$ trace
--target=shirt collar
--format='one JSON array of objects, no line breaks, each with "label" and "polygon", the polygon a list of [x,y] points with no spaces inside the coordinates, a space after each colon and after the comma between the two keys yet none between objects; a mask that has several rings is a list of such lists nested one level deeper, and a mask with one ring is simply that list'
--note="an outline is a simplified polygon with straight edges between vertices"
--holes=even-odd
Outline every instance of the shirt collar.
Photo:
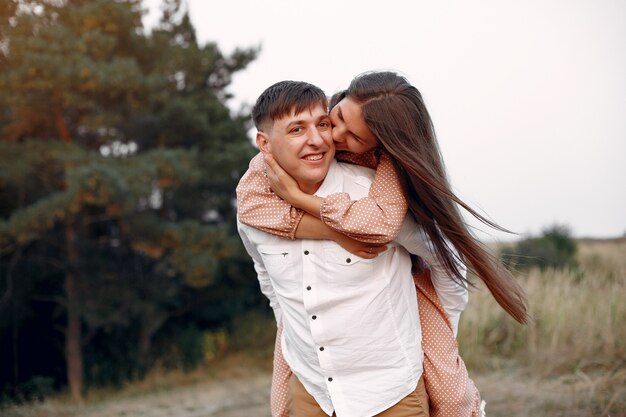
[{"label": "shirt collar", "polygon": [[320,197],[325,197],[331,194],[343,191],[342,190],[342,182],[343,178],[340,171],[337,161],[333,159],[330,164],[328,172],[323,182],[319,188],[314,194]]}]

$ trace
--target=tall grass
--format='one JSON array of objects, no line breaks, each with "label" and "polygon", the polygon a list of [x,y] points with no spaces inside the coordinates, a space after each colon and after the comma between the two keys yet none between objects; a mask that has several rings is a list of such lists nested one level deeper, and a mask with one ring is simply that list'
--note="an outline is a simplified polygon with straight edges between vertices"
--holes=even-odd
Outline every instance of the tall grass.
[{"label": "tall grass", "polygon": [[532,269],[519,278],[527,290],[532,321],[526,326],[520,326],[503,312],[484,288],[472,292],[469,305],[462,317],[458,338],[462,354],[470,370],[493,371],[504,366],[514,367],[538,378],[556,378],[572,375],[596,381],[592,389],[602,392],[594,392],[595,410],[626,410],[626,238],[606,241],[583,240],[579,242],[578,265],[575,269]]}]

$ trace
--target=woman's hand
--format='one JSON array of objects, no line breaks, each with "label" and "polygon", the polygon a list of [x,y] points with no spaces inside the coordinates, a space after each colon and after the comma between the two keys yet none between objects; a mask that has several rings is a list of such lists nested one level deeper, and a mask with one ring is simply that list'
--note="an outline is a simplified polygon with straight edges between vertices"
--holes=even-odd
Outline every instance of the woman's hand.
[{"label": "woman's hand", "polygon": [[264,153],[265,162],[268,166],[267,175],[271,188],[277,195],[290,204],[297,207],[298,197],[304,194],[300,189],[296,181],[285,171],[282,168],[273,157],[270,153]]},{"label": "woman's hand", "polygon": [[333,240],[342,247],[349,252],[362,258],[368,259],[372,259],[374,258],[387,249],[386,245],[369,244],[357,241],[345,235],[341,234],[337,232],[335,236],[334,234]]}]

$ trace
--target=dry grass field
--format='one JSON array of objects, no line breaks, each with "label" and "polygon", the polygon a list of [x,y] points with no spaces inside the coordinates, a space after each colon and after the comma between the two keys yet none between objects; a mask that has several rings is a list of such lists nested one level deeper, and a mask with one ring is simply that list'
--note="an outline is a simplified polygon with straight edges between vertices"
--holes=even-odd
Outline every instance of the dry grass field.
[{"label": "dry grass field", "polygon": [[[610,240],[583,240],[579,242],[578,267],[574,269],[541,271],[532,270],[520,276],[528,293],[533,320],[527,327],[520,326],[504,314],[483,289],[474,290],[460,326],[459,343],[470,372],[487,403],[487,416],[492,417],[517,416],[539,417],[626,416],[626,239]],[[190,374],[154,371],[145,381],[131,384],[119,391],[92,391],[83,406],[70,405],[61,397],[49,399],[42,403],[0,410],[0,414],[9,417],[72,417],[77,416],[100,417],[161,416],[198,417],[269,417],[269,360],[252,357],[243,353],[227,355]]]},{"label": "dry grass field", "polygon": [[461,321],[459,338],[462,354],[484,397],[488,403],[489,416],[626,416],[626,239],[609,240],[583,240],[579,241],[578,268],[562,270],[530,270],[521,277],[528,293],[530,309],[533,319],[527,327],[519,326],[505,315],[485,291],[475,291]]}]

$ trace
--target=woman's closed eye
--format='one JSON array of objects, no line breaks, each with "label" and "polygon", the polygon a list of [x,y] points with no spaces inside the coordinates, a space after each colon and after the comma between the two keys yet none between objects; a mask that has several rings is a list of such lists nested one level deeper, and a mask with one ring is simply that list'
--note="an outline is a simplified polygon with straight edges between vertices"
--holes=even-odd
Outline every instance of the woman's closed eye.
[{"label": "woman's closed eye", "polygon": [[352,135],[353,139],[360,143],[363,143],[364,142],[363,139],[362,139],[357,135],[352,132],[348,132]]}]

